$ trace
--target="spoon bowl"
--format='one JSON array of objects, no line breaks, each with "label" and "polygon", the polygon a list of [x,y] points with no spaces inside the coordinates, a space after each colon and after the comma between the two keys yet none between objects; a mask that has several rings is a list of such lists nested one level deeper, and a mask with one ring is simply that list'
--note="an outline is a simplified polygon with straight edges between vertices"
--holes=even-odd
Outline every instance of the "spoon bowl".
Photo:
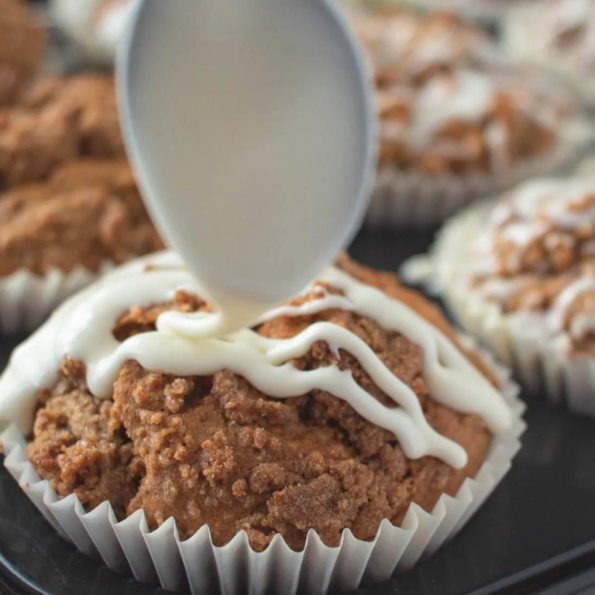
[{"label": "spoon bowl", "polygon": [[375,170],[376,154],[376,121],[370,77],[359,48],[344,16],[330,0],[140,0],[119,58],[118,81],[123,129],[127,148],[148,208],[165,241],[180,254],[189,268],[207,289],[216,288],[225,294],[270,304],[295,295],[330,263],[358,230],[364,215]]}]

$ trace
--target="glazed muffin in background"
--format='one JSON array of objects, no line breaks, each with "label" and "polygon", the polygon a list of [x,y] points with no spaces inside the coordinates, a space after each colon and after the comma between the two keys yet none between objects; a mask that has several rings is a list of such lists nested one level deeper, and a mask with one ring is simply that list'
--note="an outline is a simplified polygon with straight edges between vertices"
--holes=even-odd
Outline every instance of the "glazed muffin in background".
[{"label": "glazed muffin in background", "polygon": [[513,59],[530,63],[554,70],[571,81],[591,106],[595,105],[595,77],[592,72],[595,67],[595,5],[591,0],[540,0],[526,3],[509,13],[504,22],[502,37],[504,46]]},{"label": "glazed muffin in background", "polygon": [[500,203],[481,205],[459,215],[446,225],[428,260],[414,260],[405,267],[405,277],[426,279],[430,286],[444,297],[449,308],[467,331],[494,349],[503,360],[513,365],[527,389],[545,394],[554,402],[564,402],[574,411],[595,415],[595,388],[592,381],[595,362],[595,180],[591,179],[546,179],[527,182],[503,197]]},{"label": "glazed muffin in background", "polygon": [[376,85],[381,142],[378,177],[368,221],[372,225],[400,226],[415,223],[421,226],[436,224],[462,205],[537,174],[550,173],[574,159],[586,138],[582,109],[572,91],[538,72],[526,71],[507,64],[492,39],[478,27],[446,13],[422,15],[404,11],[379,10],[356,20],[362,41],[368,53]]},{"label": "glazed muffin in background", "polygon": [[0,106],[9,105],[18,99],[21,93],[39,72],[43,63],[47,40],[45,31],[41,26],[32,10],[24,0],[0,0]]},{"label": "glazed muffin in background", "polygon": [[[377,580],[388,577],[395,568],[410,568],[425,550],[434,551],[470,516],[503,476],[519,446],[521,407],[505,374],[473,348],[464,345],[439,312],[421,296],[402,287],[393,275],[368,269],[344,257],[332,271],[255,328],[230,337],[243,355],[215,363],[211,373],[199,372],[212,355],[208,347],[218,340],[163,334],[162,319],[173,311],[184,320],[196,319],[193,313],[211,310],[195,293],[180,260],[167,252],[124,266],[69,301],[17,353],[0,384],[0,420],[17,423],[21,432],[32,431],[27,449],[28,462],[62,499],[74,493],[87,511],[94,511],[94,528],[108,501],[120,523],[106,517],[107,526],[127,534],[121,545],[136,543],[128,533],[138,524],[140,510],[152,532],[147,538],[160,546],[153,563],[160,569],[170,545],[193,561],[188,580],[204,573],[215,558],[226,576],[240,571],[241,561],[251,551],[266,552],[267,568],[276,569],[276,581],[287,577],[289,593],[298,587],[296,552],[305,552],[302,572],[312,579],[319,563],[331,569],[334,577],[355,589],[364,571]],[[410,456],[409,415],[434,433],[417,445],[419,455]],[[40,391],[38,378],[21,376],[22,365],[34,351],[41,358],[38,372],[46,379]],[[304,347],[266,365],[252,359],[272,348],[267,359],[304,340]],[[271,381],[274,376],[283,377],[285,396],[270,396],[258,383]],[[329,560],[339,550],[326,548],[342,548],[354,575]],[[214,549],[233,541],[234,546],[196,557],[193,547]],[[86,354],[72,358],[61,352],[63,335],[73,347],[68,352]],[[339,369],[342,380],[332,390],[325,384]],[[404,441],[387,428],[398,418]],[[374,410],[383,410],[381,427],[369,420]],[[312,390],[290,388],[312,377]],[[444,359],[439,364],[427,350],[436,348]],[[394,319],[386,325],[379,321],[395,308]],[[232,371],[252,360],[246,375]],[[149,366],[140,362],[151,352],[157,359]],[[13,450],[9,431],[2,439],[9,452]],[[176,545],[171,529],[173,521],[182,542]],[[452,497],[451,505],[438,504],[445,493]],[[167,373],[171,366],[196,373]],[[401,315],[406,317],[407,335],[400,328]],[[24,486],[38,492],[45,483]],[[81,316],[88,322],[74,330]],[[411,412],[416,406],[423,423]],[[442,385],[435,381],[444,370]],[[459,387],[451,392],[444,383]]]}]

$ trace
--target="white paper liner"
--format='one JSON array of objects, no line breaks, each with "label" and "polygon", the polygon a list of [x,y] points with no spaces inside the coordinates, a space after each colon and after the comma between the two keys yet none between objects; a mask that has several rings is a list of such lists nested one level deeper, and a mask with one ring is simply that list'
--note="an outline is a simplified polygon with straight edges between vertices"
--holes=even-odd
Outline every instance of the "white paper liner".
[{"label": "white paper liner", "polygon": [[485,229],[487,215],[496,203],[488,201],[471,208],[450,220],[440,232],[436,242],[428,256],[416,257],[405,263],[401,271],[401,278],[409,283],[424,284],[429,293],[440,296],[451,314],[467,333],[495,352],[501,360],[511,367],[525,389],[556,404],[563,404],[576,413],[595,417],[595,359],[584,356],[572,355],[565,336],[553,337],[548,334],[545,319],[541,316],[520,312],[509,314],[504,313],[498,304],[487,300],[479,291],[470,289],[466,264],[471,259],[468,251],[478,237]]},{"label": "white paper liner", "polygon": [[487,174],[461,175],[447,174],[435,175],[419,172],[408,172],[393,166],[385,166],[380,168],[366,219],[366,226],[371,229],[413,227],[421,228],[436,226],[462,208],[479,199],[510,188],[521,181],[534,177],[559,173],[565,166],[569,166],[579,155],[590,133],[588,127],[579,129],[576,123],[564,132],[557,148],[546,155],[535,158],[513,168],[506,174]]},{"label": "white paper liner", "polygon": [[112,262],[105,261],[97,273],[82,267],[78,267],[69,273],[54,269],[42,276],[25,269],[20,269],[11,275],[0,277],[0,333],[7,334],[34,330],[47,318],[54,308],[72,294],[89,284],[100,276],[113,266]]},{"label": "white paper liner", "polygon": [[475,478],[465,480],[456,497],[442,496],[430,515],[414,503],[410,507],[400,528],[383,520],[375,539],[369,542],[356,539],[349,530],[344,531],[339,547],[326,547],[314,531],[310,531],[303,551],[297,553],[288,547],[280,535],[276,536],[267,550],[260,553],[253,551],[243,531],[224,547],[214,547],[208,527],[203,527],[188,541],[180,541],[174,520],[170,519],[155,531],[150,532],[143,512],[139,511],[118,523],[108,501],[88,514],[74,494],[60,500],[47,481],[42,481],[25,456],[26,440],[13,424],[0,437],[6,453],[5,465],[37,507],[58,532],[85,553],[101,560],[113,571],[133,574],[137,580],[150,583],[159,582],[163,588],[174,590],[189,588],[194,595],[221,591],[226,595],[278,593],[292,595],[296,593],[325,594],[329,589],[354,590],[361,583],[376,583],[387,579],[395,572],[409,570],[422,558],[428,557],[458,532],[492,492],[511,466],[511,461],[520,448],[520,438],[526,427],[521,417],[525,407],[518,397],[518,387],[510,380],[509,372],[488,358],[500,378],[503,393],[514,414],[514,423],[508,431],[494,438],[488,456]]}]

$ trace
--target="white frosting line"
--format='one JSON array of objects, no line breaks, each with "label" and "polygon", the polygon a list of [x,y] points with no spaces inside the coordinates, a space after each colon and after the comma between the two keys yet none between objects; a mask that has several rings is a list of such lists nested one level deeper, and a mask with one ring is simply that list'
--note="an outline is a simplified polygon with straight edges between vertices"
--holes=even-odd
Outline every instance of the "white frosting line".
[{"label": "white frosting line", "polygon": [[[119,372],[126,361],[135,360],[147,369],[183,376],[209,375],[226,368],[244,377],[259,390],[275,399],[302,395],[316,389],[326,391],[347,402],[364,418],[394,433],[408,458],[434,456],[457,468],[466,465],[467,457],[462,447],[437,433],[426,420],[418,398],[410,388],[392,374],[364,341],[340,326],[324,322],[312,324],[297,336],[283,340],[265,338],[248,329],[220,338],[211,336],[218,314],[166,312],[159,317],[156,331],[134,335],[120,344],[114,337],[112,329],[118,317],[134,305],[144,307],[170,301],[179,288],[196,292],[197,284],[186,270],[179,268],[145,271],[147,265],[174,266],[177,258],[166,253],[134,261],[65,303],[42,328],[14,352],[9,366],[0,380],[0,420],[15,422],[25,434],[30,430],[37,388],[50,388],[55,384],[59,367],[64,356],[86,363],[89,391],[100,398],[110,398]],[[501,395],[476,369],[450,340],[406,305],[336,269],[328,269],[320,280],[343,292],[343,296],[328,293],[316,285],[321,298],[298,306],[283,306],[263,315],[260,322],[282,315],[293,316],[312,314],[333,308],[347,309],[376,320],[384,329],[399,331],[423,350],[423,377],[433,398],[456,411],[479,414],[493,433],[508,429],[512,416]],[[358,385],[351,373],[332,366],[309,371],[300,371],[287,362],[308,352],[315,341],[326,341],[336,355],[343,349],[355,357],[377,386],[399,406],[387,408]]]}]

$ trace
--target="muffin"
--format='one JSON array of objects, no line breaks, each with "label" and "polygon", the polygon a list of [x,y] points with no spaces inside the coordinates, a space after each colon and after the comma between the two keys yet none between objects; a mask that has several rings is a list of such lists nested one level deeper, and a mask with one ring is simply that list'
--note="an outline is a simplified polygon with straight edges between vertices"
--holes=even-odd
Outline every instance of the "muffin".
[{"label": "muffin", "polygon": [[584,96],[591,106],[595,105],[595,78],[592,73],[595,66],[595,46],[592,41],[595,35],[595,5],[589,0],[540,0],[539,2],[527,3],[510,12],[504,22],[503,33],[503,42],[512,58],[552,68],[569,79]]},{"label": "muffin", "polygon": [[50,0],[50,11],[53,22],[64,35],[84,63],[96,65],[112,66],[131,17],[134,6],[134,0],[88,0],[83,3],[79,0]]},{"label": "muffin", "polygon": [[423,16],[399,12],[394,14],[381,12],[365,18],[360,25],[360,35],[371,59],[377,90],[377,103],[380,125],[380,141],[379,172],[368,222],[376,225],[435,224],[462,205],[489,192],[504,188],[533,174],[547,172],[563,164],[576,153],[580,131],[576,123],[581,113],[573,97],[559,85],[552,89],[551,81],[505,66],[489,38],[478,29],[450,15],[438,14]]},{"label": "muffin", "polygon": [[32,11],[24,0],[0,0],[0,106],[4,106],[15,102],[23,91],[40,69],[43,61],[46,42],[46,35]]},{"label": "muffin", "polygon": [[[128,265],[66,303],[14,356],[0,383],[0,418],[30,435],[26,457],[41,480],[30,486],[32,491],[51,490],[41,508],[52,516],[50,500],[75,496],[94,520],[113,510],[112,524],[117,535],[145,519],[157,546],[148,549],[165,588],[177,588],[183,576],[160,573],[165,561],[181,554],[192,586],[217,562],[231,582],[242,567],[242,552],[267,552],[263,561],[280,592],[294,593],[302,559],[302,580],[315,581],[320,571],[321,592],[330,586],[355,589],[363,574],[374,580],[386,579],[396,567],[410,568],[423,552],[434,551],[467,519],[508,468],[522,430],[516,393],[501,370],[459,339],[437,310],[421,297],[401,287],[393,275],[367,269],[344,257],[294,301],[263,316],[255,328],[232,335],[225,341],[195,336],[184,325],[212,311],[196,293],[196,283],[174,255],[166,253]],[[2,437],[11,467],[15,460],[14,428]],[[39,364],[34,375],[22,372],[34,352]],[[127,532],[125,543],[138,543]],[[343,562],[332,569],[338,553]],[[139,566],[134,575],[147,576]]]},{"label": "muffin", "polygon": [[595,180],[578,178],[536,180],[523,184],[503,197],[501,202],[487,203],[458,216],[446,225],[429,259],[413,261],[405,267],[405,276],[410,279],[425,278],[443,296],[448,306],[467,331],[498,352],[499,356],[514,367],[526,387],[536,393],[547,395],[552,401],[565,403],[574,411],[595,415],[593,363],[595,354],[595,326],[593,320],[595,309]]},{"label": "muffin", "polygon": [[110,266],[164,248],[148,216],[126,158],[119,122],[113,77],[104,75],[84,74],[75,76],[42,78],[25,92],[17,105],[0,110],[0,329],[6,332],[33,329],[67,296],[92,280]]}]

